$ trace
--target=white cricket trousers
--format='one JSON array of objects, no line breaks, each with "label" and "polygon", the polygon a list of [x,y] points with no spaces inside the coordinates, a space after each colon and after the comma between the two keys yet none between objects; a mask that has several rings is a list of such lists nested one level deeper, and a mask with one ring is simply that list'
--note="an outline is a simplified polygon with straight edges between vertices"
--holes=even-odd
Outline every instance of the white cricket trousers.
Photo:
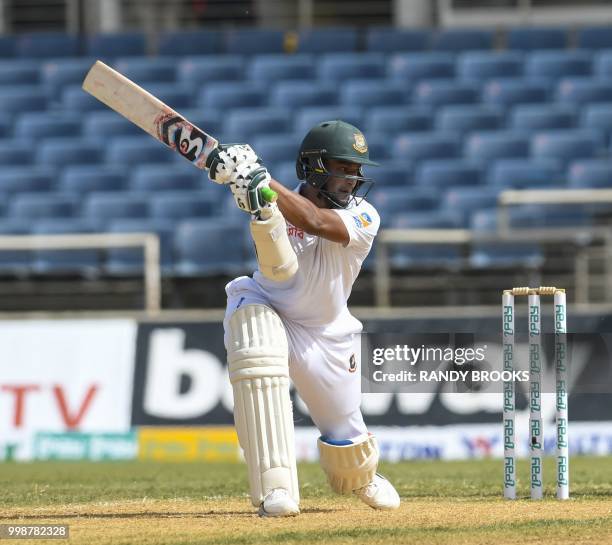
[{"label": "white cricket trousers", "polygon": [[[289,367],[290,377],[300,397],[308,408],[311,418],[323,437],[334,440],[352,439],[367,432],[360,409],[361,397],[360,375],[361,371],[361,352],[359,335],[350,335],[340,339],[325,338],[314,328],[307,328],[281,317],[287,335],[289,350]],[[242,276],[226,285],[227,305],[224,321],[225,343],[227,349],[227,324],[233,313],[240,307],[251,304],[262,304],[271,308],[264,295],[256,289],[254,279]]]}]

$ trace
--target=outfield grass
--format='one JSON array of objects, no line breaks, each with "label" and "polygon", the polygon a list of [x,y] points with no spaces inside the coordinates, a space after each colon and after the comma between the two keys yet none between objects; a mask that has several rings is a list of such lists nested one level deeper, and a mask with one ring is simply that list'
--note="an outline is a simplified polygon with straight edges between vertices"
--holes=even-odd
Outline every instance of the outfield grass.
[{"label": "outfield grass", "polygon": [[509,502],[501,498],[502,465],[500,460],[457,462],[410,462],[382,465],[380,470],[394,482],[403,500],[400,510],[392,512],[375,512],[352,497],[339,497],[331,493],[318,466],[306,463],[299,466],[303,514],[293,519],[258,519],[246,493],[246,471],[244,466],[235,464],[165,463],[75,463],[59,462],[20,464],[0,463],[0,523],[63,523],[71,526],[70,544],[154,544],[305,543],[326,542],[330,544],[361,543],[373,544],[404,543],[528,544],[533,543],[612,543],[612,458],[576,458],[571,462],[571,500],[563,502],[554,501],[554,461],[548,459],[544,468],[547,499],[541,502],[528,501],[527,461],[519,463],[519,501]]}]

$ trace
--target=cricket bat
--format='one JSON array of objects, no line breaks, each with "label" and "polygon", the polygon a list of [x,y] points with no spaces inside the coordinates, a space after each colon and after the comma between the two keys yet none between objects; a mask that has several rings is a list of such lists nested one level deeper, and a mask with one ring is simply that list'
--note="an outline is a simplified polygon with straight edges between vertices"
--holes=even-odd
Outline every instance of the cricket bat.
[{"label": "cricket bat", "polygon": [[[100,61],[96,61],[89,71],[83,82],[82,88],[87,92],[161,142],[184,157],[198,168],[205,170],[207,157],[219,144],[217,140],[191,123],[157,98],[112,68]],[[276,192],[266,187],[262,189],[262,195],[266,201],[271,202],[277,198]]]}]

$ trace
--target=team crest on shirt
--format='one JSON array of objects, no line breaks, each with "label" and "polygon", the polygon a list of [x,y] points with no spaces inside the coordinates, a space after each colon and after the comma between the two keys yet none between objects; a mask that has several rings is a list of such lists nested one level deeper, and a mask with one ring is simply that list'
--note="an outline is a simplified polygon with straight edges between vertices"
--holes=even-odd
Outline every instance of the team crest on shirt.
[{"label": "team crest on shirt", "polygon": [[353,148],[360,153],[366,153],[368,150],[368,148],[364,135],[360,133],[354,133],[354,139]]},{"label": "team crest on shirt", "polygon": [[356,370],[357,369],[356,362],[355,354],[353,354],[350,356],[349,363],[349,371],[350,373],[354,373]]},{"label": "team crest on shirt", "polygon": [[353,216],[355,223],[358,228],[363,228],[367,227],[372,223],[372,219],[369,214],[368,214],[364,212],[357,216]]}]

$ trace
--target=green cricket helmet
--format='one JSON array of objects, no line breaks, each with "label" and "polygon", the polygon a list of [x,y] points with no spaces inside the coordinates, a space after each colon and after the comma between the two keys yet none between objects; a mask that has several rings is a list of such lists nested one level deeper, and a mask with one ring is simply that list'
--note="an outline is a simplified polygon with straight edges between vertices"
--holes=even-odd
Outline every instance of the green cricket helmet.
[{"label": "green cricket helmet", "polygon": [[[340,120],[320,122],[308,132],[302,142],[296,164],[296,171],[298,179],[302,180],[318,189],[321,196],[325,198],[335,207],[346,208],[354,200],[361,201],[367,194],[374,183],[372,179],[364,177],[361,169],[362,165],[379,166],[376,162],[370,160],[367,142],[362,132],[352,125]],[[356,180],[356,184],[349,199],[343,203],[341,196],[326,190],[325,186],[332,176],[338,178]],[[325,163],[325,159],[335,159],[360,164],[359,175],[343,175],[329,173]]]}]

